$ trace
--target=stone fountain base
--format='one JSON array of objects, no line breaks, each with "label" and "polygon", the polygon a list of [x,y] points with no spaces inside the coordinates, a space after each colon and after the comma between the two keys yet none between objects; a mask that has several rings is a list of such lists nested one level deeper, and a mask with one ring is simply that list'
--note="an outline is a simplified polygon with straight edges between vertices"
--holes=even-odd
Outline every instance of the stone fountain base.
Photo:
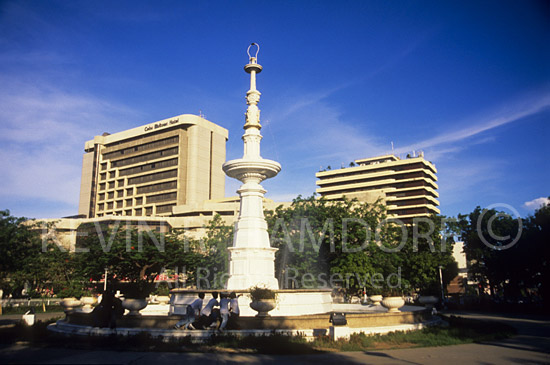
[{"label": "stone fountain base", "polygon": [[[217,332],[210,330],[200,330],[186,331],[172,329],[181,317],[177,315],[158,315],[124,316],[118,320],[116,329],[94,327],[93,316],[89,313],[75,312],[70,314],[67,318],[49,326],[49,330],[66,335],[101,336],[120,335],[125,336],[145,333],[168,341],[188,336],[199,343],[213,336]],[[422,307],[406,306],[396,313],[389,313],[382,309],[359,305],[335,305],[334,310],[344,312],[348,323],[349,333],[381,334],[396,331],[416,330],[427,326],[441,323],[439,317],[432,316],[430,311]],[[247,336],[251,335],[260,336],[275,334],[300,335],[310,340],[318,336],[329,335],[331,325],[329,321],[330,313],[296,316],[240,317],[235,323],[228,325],[228,330],[223,333],[239,336]]]}]

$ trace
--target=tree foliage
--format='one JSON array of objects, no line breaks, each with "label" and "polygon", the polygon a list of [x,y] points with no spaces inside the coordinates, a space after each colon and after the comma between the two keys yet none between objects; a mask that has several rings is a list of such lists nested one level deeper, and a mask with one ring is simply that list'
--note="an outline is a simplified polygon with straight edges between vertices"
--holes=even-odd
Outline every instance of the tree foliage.
[{"label": "tree foliage", "polygon": [[[465,251],[469,264],[469,275],[481,286],[482,292],[486,287],[492,296],[510,299],[515,299],[519,297],[528,297],[539,296],[546,301],[550,300],[549,290],[550,270],[549,266],[550,250],[549,246],[550,238],[550,206],[544,206],[536,211],[534,215],[521,220],[499,211],[482,209],[478,207],[472,212],[466,215],[459,215],[461,238],[465,243]],[[513,245],[512,241],[518,236],[518,240]]]},{"label": "tree foliage", "polygon": [[[288,278],[316,278],[316,280],[307,280],[309,285],[325,286],[328,278],[344,278],[343,286],[351,293],[364,288],[371,293],[380,292],[382,287],[389,289],[393,288],[408,291],[423,289],[438,283],[438,269],[441,265],[450,274],[444,279],[449,280],[454,262],[452,255],[452,241],[448,242],[445,252],[441,251],[442,233],[450,229],[440,217],[435,216],[417,226],[395,224],[387,217],[384,206],[378,202],[373,204],[361,203],[355,200],[330,201],[313,197],[305,198],[297,197],[289,207],[280,206],[274,211],[266,211],[272,246],[279,249],[276,255],[276,272],[281,286],[296,285],[296,281]],[[392,277],[401,281],[393,282],[387,278]]]},{"label": "tree foliage", "polygon": [[75,282],[81,283],[81,279],[77,273],[71,257],[68,252],[61,249],[51,240],[46,237],[41,237],[42,230],[47,227],[25,218],[19,218],[12,216],[8,210],[0,211],[0,282],[4,292],[12,294],[17,297],[21,295],[26,291],[29,296],[39,296],[46,292],[58,293],[73,287]]}]

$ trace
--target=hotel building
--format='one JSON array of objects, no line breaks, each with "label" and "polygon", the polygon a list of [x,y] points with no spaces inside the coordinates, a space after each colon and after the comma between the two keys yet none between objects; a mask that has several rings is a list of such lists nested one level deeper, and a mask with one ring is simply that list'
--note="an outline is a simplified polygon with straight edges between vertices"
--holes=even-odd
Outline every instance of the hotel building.
[{"label": "hotel building", "polygon": [[173,207],[180,205],[192,205],[209,200],[224,198],[225,175],[221,168],[225,160],[225,146],[228,136],[227,130],[198,116],[186,114],[170,118],[128,130],[112,134],[105,133],[85,143],[85,153],[83,158],[79,212],[79,217],[94,218],[109,216],[171,216]]},{"label": "hotel building", "polygon": [[437,188],[437,171],[434,165],[423,158],[423,153],[419,156],[402,159],[394,155],[389,155],[357,160],[350,167],[333,170],[320,171],[316,175],[318,188],[315,192],[328,199],[356,198],[360,201],[373,202],[381,198],[386,205],[389,215],[409,223],[414,217],[427,217],[434,213],[439,213],[439,207]]}]

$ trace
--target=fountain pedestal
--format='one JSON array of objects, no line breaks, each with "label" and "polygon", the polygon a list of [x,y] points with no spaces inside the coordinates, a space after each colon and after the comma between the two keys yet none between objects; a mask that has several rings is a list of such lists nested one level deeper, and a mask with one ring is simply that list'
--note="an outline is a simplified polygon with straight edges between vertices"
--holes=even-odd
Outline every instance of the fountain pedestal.
[{"label": "fountain pedestal", "polygon": [[278,250],[274,248],[243,248],[233,247],[229,248],[230,256],[230,269],[229,267],[230,276],[227,285],[227,289],[243,289],[252,287],[256,285],[273,289],[278,289],[278,282],[274,275],[274,268],[275,252]]}]

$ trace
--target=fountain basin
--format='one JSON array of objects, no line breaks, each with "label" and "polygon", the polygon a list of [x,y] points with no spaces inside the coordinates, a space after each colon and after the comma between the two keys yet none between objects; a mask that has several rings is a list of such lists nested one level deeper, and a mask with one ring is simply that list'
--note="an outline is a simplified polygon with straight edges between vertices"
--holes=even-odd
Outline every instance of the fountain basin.
[{"label": "fountain basin", "polygon": [[278,162],[261,158],[259,159],[238,159],[227,161],[222,167],[226,175],[239,180],[247,174],[250,173],[254,173],[262,175],[262,180],[276,176],[281,171],[281,166]]},{"label": "fountain basin", "polygon": [[[68,336],[78,335],[87,336],[110,336],[114,335],[125,336],[146,333],[153,337],[160,338],[167,341],[190,336],[193,342],[200,342],[208,340],[211,336],[216,335],[216,331],[208,330],[183,331],[172,329],[181,317],[176,315],[124,316],[118,320],[116,329],[94,327],[94,318],[91,313],[75,312],[68,315],[67,319],[58,321],[47,328],[51,331]],[[423,307],[413,306],[404,306],[401,312],[395,313],[381,312],[372,306],[351,305],[345,304],[336,309],[349,309],[353,312],[345,312],[350,334],[356,333],[379,334],[395,331],[404,331],[417,330],[430,325],[440,324],[441,320],[436,316],[432,316],[430,311]],[[329,335],[331,325],[329,321],[330,313],[296,316],[241,317],[234,323],[229,323],[225,334],[239,336],[268,336],[273,334],[294,335],[302,336],[309,340],[319,336]]]}]

